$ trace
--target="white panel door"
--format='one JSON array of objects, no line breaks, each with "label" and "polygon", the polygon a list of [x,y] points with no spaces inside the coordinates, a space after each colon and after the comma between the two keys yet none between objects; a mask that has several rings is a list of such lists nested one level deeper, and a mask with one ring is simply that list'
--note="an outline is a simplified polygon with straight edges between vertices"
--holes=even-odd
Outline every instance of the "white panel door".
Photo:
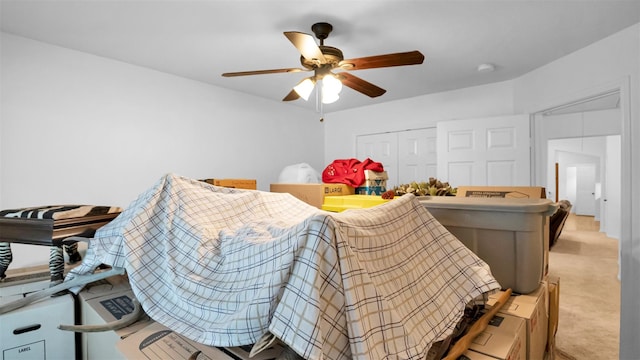
[{"label": "white panel door", "polygon": [[437,124],[437,146],[438,160],[437,171],[440,180],[447,181],[454,187],[467,185],[490,186],[530,186],[530,131],[528,114],[500,117],[444,121]]},{"label": "white panel door", "polygon": [[604,230],[609,237],[620,239],[621,233],[621,157],[621,135],[607,136],[607,145],[605,180],[605,186],[604,197],[602,201],[604,209],[602,212],[606,221]]},{"label": "white panel door", "polygon": [[384,168],[387,172],[389,177],[387,181],[387,188],[392,188],[397,182],[398,176],[397,172],[398,160],[398,140],[397,133],[385,133],[381,134],[363,135],[356,136],[356,158],[361,161],[369,158],[374,161],[382,163]]},{"label": "white panel door", "polygon": [[431,177],[437,178],[437,132],[436,128],[429,128],[427,129],[419,129],[406,131],[398,133],[398,150],[399,154],[398,165],[398,179],[399,183],[394,185],[405,184],[414,181],[427,181]]},{"label": "white panel door", "polygon": [[596,203],[595,194],[595,164],[580,164],[576,166],[576,190],[575,213],[579,215],[595,216]]}]

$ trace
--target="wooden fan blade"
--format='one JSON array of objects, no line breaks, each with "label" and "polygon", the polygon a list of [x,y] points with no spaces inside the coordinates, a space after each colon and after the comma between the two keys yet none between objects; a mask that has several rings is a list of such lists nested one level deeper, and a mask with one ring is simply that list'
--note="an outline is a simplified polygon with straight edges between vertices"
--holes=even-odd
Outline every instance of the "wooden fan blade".
[{"label": "wooden fan blade", "polygon": [[283,99],[283,101],[291,101],[296,100],[301,97],[299,95],[295,90],[291,90]]},{"label": "wooden fan blade", "polygon": [[373,84],[351,74],[346,72],[341,72],[336,74],[340,79],[342,81],[343,85],[349,87],[370,97],[377,97],[382,95],[387,91]]},{"label": "wooden fan blade", "polygon": [[291,31],[289,32],[284,32],[284,34],[293,44],[299,51],[305,59],[310,60],[317,60],[321,65],[327,62],[322,52],[311,35],[299,32]]},{"label": "wooden fan blade", "polygon": [[266,74],[281,73],[293,73],[295,72],[310,71],[306,69],[294,68],[284,68],[282,69],[261,70],[249,71],[235,72],[223,73],[222,76],[225,77],[234,77],[239,76],[256,75]]},{"label": "wooden fan blade", "polygon": [[410,65],[422,64],[424,60],[424,55],[418,51],[412,51],[410,52],[396,53],[350,59],[343,60],[337,65],[345,70],[356,70],[376,68]]}]

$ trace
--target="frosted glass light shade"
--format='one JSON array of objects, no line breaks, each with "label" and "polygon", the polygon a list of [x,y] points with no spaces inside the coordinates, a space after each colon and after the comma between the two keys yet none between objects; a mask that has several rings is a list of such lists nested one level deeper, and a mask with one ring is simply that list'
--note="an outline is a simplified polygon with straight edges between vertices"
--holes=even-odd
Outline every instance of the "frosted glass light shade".
[{"label": "frosted glass light shade", "polygon": [[293,88],[297,94],[301,97],[306,101],[307,101],[315,85],[315,82],[310,78],[306,78]]},{"label": "frosted glass light shade", "polygon": [[329,92],[324,92],[323,90],[322,99],[322,103],[325,104],[329,104],[334,102],[338,100],[340,95]]},{"label": "frosted glass light shade", "polygon": [[333,103],[339,99],[339,94],[342,89],[342,83],[336,78],[332,75],[326,75],[322,81],[322,102],[325,104]]}]

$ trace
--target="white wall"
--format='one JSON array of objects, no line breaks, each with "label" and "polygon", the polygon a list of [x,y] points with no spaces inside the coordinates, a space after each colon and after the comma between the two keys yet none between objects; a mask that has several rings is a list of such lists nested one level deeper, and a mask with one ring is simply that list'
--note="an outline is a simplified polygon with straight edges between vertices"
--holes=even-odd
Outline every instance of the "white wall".
[{"label": "white wall", "polygon": [[582,98],[586,95],[593,95],[593,91],[601,88],[609,88],[630,75],[637,79],[638,69],[638,38],[640,30],[640,25],[637,24],[622,31],[533,71],[515,80],[514,85],[514,107],[517,112],[531,113]]},{"label": "white wall", "polygon": [[539,124],[544,128],[543,135],[544,140],[560,138],[600,136],[605,135],[621,134],[620,109],[607,109],[609,110],[590,111],[559,115],[543,116]]},{"label": "white wall", "polygon": [[430,127],[435,127],[438,121],[478,117],[508,115],[513,114],[513,93],[512,82],[507,81],[493,84],[422,96],[327,114],[325,116],[325,152],[324,159],[327,164],[334,160],[355,157],[356,151],[355,143],[357,135],[361,135]]},{"label": "white wall", "polygon": [[[318,168],[323,166],[323,131],[316,114],[290,105],[257,98],[152,70],[2,33],[0,160],[0,209],[53,204],[84,204],[126,206],[164,174],[171,172],[194,178],[227,177],[256,178],[259,189],[268,190],[270,183],[276,181],[281,170],[287,165],[304,162]],[[15,244],[12,268],[47,263],[48,248]]]}]

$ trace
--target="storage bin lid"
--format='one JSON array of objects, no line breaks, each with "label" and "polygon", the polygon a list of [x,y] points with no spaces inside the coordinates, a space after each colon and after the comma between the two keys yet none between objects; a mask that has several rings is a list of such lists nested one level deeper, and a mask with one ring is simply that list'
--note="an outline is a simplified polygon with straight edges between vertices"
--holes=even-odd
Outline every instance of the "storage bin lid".
[{"label": "storage bin lid", "polygon": [[526,198],[522,199],[510,198],[482,198],[464,197],[442,196],[425,196],[419,198],[420,202],[428,209],[452,209],[482,211],[507,212],[534,213],[542,213],[546,216],[552,215],[557,209],[558,205],[547,199],[534,199]]}]

